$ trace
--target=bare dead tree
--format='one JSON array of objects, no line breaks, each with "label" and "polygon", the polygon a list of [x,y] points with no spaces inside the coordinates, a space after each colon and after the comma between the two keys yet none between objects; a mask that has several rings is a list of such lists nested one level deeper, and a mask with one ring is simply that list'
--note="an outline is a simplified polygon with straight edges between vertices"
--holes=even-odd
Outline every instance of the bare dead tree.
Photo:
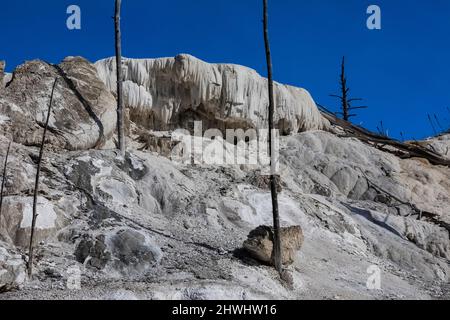
[{"label": "bare dead tree", "polygon": [[117,82],[117,121],[118,141],[120,153],[122,157],[125,157],[125,150],[124,123],[123,96],[123,86],[122,63],[121,36],[120,22],[121,10],[121,0],[115,0],[115,40],[116,60]]},{"label": "bare dead tree", "polygon": [[5,157],[5,159],[3,171],[2,181],[0,193],[0,225],[1,223],[2,209],[4,193],[4,188],[6,180],[7,168],[8,159],[10,151],[11,143],[12,142],[9,142],[7,150]]},{"label": "bare dead tree", "polygon": [[347,80],[345,72],[345,56],[342,59],[340,79],[341,95],[329,95],[340,99],[341,103],[341,111],[336,113],[342,116],[345,121],[349,121],[350,118],[356,116],[352,111],[358,109],[364,109],[368,106],[352,106],[352,102],[356,101],[360,101],[364,99],[358,98],[349,98],[349,93],[350,89],[347,85]]},{"label": "bare dead tree", "polygon": [[44,128],[42,139],[37,166],[37,170],[36,174],[33,201],[32,221],[29,248],[28,273],[29,277],[33,276],[32,275],[33,260],[34,238],[35,229],[36,225],[36,221],[38,216],[37,209],[37,202],[41,165],[44,149],[47,130],[50,117],[53,100],[54,93],[58,79],[56,78],[53,85],[50,97],[48,108],[47,116]]},{"label": "bare dead tree", "polygon": [[263,0],[263,20],[264,34],[266,58],[267,62],[268,76],[269,111],[269,152],[271,160],[271,165],[270,184],[272,203],[273,213],[274,235],[273,243],[274,241],[273,251],[274,265],[276,270],[282,275],[281,247],[280,230],[280,223],[278,205],[277,182],[273,169],[276,162],[275,155],[273,151],[274,143],[273,137],[274,121],[274,95],[272,69],[272,62],[268,29],[268,0]]},{"label": "bare dead tree", "polygon": [[[339,133],[340,136],[357,138],[359,140],[374,147],[381,149],[385,152],[393,154],[403,159],[418,158],[427,159],[432,164],[450,167],[450,160],[418,143],[414,136],[411,137],[412,141],[403,143],[392,139],[384,135],[374,133],[364,128],[338,118],[335,114],[322,108],[321,114],[334,125],[340,127],[344,130],[343,134]],[[389,146],[389,148],[384,148],[384,146]]]}]

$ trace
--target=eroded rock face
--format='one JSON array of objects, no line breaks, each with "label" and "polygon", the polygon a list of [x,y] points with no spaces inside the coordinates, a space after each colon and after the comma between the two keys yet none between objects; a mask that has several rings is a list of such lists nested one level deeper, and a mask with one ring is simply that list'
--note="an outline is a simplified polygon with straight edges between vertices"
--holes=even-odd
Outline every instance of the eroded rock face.
[{"label": "eroded rock face", "polygon": [[15,289],[19,287],[24,283],[26,278],[25,269],[25,265],[24,261],[20,255],[10,250],[9,246],[5,243],[0,242],[0,293]]},{"label": "eroded rock face", "polygon": [[[264,263],[273,264],[273,228],[266,226],[259,226],[248,234],[248,238],[244,243],[243,247],[248,251],[251,256]],[[289,227],[285,227],[281,228],[281,235],[282,263],[286,265],[294,263],[296,252],[301,249],[304,239],[302,230],[300,226],[293,226]]]},{"label": "eroded rock face", "polygon": [[97,237],[93,238],[88,235],[85,235],[78,244],[74,253],[77,261],[86,265],[97,269],[102,270],[111,259],[111,253],[107,250],[107,246],[105,243],[105,235],[98,235]]},{"label": "eroded rock face", "polygon": [[440,155],[445,158],[450,159],[450,130],[446,130],[448,131],[444,133],[435,137],[431,137],[423,141],[415,141],[412,143],[415,143],[427,148],[429,148]]},{"label": "eroded rock face", "polygon": [[[435,216],[444,224],[449,224],[450,218],[448,211],[450,204],[450,170],[444,167],[433,166],[416,159],[402,159],[369,146],[356,139],[342,139],[326,132],[307,132],[296,136],[286,138],[287,147],[282,150],[281,160],[288,169],[281,178],[286,183],[294,183],[302,186],[303,191],[325,195],[333,194],[342,196],[348,199],[372,201],[392,207],[401,214],[411,214],[411,208],[406,208],[398,199],[407,204],[412,203],[421,211],[430,213]],[[303,172],[301,177],[296,176],[299,169]]]},{"label": "eroded rock face", "polygon": [[159,247],[147,236],[138,231],[126,228],[128,229],[123,229],[115,230],[109,233],[98,235],[94,238],[86,236],[79,242],[75,251],[75,256],[79,262],[91,267],[101,270],[105,269],[116,272],[123,276],[128,276],[132,277],[144,274],[160,262],[162,257],[162,253]]},{"label": "eroded rock face", "polygon": [[[2,211],[2,219],[0,229],[0,234],[9,242],[19,247],[25,248],[29,245],[31,229],[32,215],[32,209],[33,201],[32,197],[7,197],[3,203],[4,207]],[[39,196],[37,206],[38,216],[36,220],[35,244],[45,240],[50,237],[55,235],[61,224],[58,218],[54,204],[42,197]]]},{"label": "eroded rock face", "polygon": [[[131,119],[137,123],[156,130],[175,129],[179,128],[192,129],[191,120],[196,119],[203,121],[203,129],[216,128],[220,130],[240,128],[267,128],[268,111],[267,80],[259,75],[253,70],[242,66],[226,64],[210,64],[185,54],[170,58],[138,60],[134,59],[124,59],[124,97],[126,106],[130,108]],[[290,133],[304,130],[321,129],[327,127],[328,123],[320,114],[311,96],[306,90],[276,83],[275,87],[276,109],[275,121],[282,133]],[[116,92],[116,68],[114,58],[109,58],[95,63],[99,76],[110,90]]]},{"label": "eroded rock face", "polygon": [[0,101],[0,134],[10,137],[14,142],[26,145],[39,145],[42,138],[43,125],[46,119],[52,86],[56,78],[59,78],[55,91],[47,138],[49,147],[60,148],[71,150],[82,150],[100,146],[114,133],[116,114],[115,100],[97,76],[96,70],[87,60],[77,57],[68,57],[60,65],[51,65],[39,60],[28,62],[16,68],[9,86],[3,89]]}]

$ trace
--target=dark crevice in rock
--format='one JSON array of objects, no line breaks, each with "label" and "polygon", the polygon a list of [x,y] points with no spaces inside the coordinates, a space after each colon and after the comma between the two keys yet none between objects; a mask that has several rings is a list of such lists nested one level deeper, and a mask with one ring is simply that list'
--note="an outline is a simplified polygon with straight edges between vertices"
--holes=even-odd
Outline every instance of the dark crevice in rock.
[{"label": "dark crevice in rock", "polygon": [[83,96],[79,90],[78,90],[76,85],[73,81],[59,65],[51,65],[64,80],[67,85],[81,103],[86,111],[89,115],[95,122],[99,129],[99,137],[96,144],[95,148],[99,147],[105,142],[104,129],[103,123],[95,113],[93,109],[87,100]]}]

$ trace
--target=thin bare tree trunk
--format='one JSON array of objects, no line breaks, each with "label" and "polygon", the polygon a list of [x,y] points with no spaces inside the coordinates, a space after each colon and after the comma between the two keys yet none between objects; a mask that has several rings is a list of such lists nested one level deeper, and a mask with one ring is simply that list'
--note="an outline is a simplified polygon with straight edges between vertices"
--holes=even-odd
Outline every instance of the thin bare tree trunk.
[{"label": "thin bare tree trunk", "polygon": [[123,85],[122,64],[121,41],[120,19],[121,11],[121,0],[115,0],[115,39],[116,59],[117,81],[117,122],[118,140],[120,153],[122,157],[125,157],[125,148],[124,125],[123,95]]},{"label": "thin bare tree trunk", "polygon": [[275,162],[276,162],[274,150],[273,132],[274,126],[274,91],[273,87],[272,64],[268,31],[268,0],[263,0],[263,6],[264,8],[263,13],[264,17],[263,21],[264,29],[264,35],[266,56],[268,73],[268,83],[269,105],[269,150],[271,161],[271,168],[270,183],[272,203],[273,213],[274,235],[274,253],[273,251],[274,259],[274,263],[275,269],[282,275],[281,247],[280,230],[280,224],[278,207],[277,180],[273,171]]},{"label": "thin bare tree trunk", "polygon": [[39,180],[44,149],[47,130],[50,117],[54,93],[58,78],[56,78],[53,85],[51,93],[47,116],[45,124],[44,129],[39,155],[37,166],[37,171],[36,173],[35,184],[33,202],[32,221],[29,248],[28,273],[29,277],[33,276],[32,275],[33,259],[33,255],[34,243],[33,245],[37,216],[38,218],[37,209],[37,200],[38,194]]},{"label": "thin bare tree trunk", "polygon": [[342,59],[341,66],[340,81],[340,85],[341,95],[329,95],[340,99],[341,103],[341,111],[336,113],[342,115],[343,120],[349,122],[351,117],[354,117],[358,114],[350,113],[354,110],[367,108],[367,106],[352,106],[353,101],[360,101],[364,99],[358,98],[349,98],[349,93],[350,89],[347,84],[347,80],[345,72],[345,55]]},{"label": "thin bare tree trunk", "polygon": [[4,166],[3,171],[2,181],[0,193],[0,224],[1,226],[2,209],[4,193],[4,186],[6,181],[7,165],[9,155],[11,144],[11,142],[9,142],[5,158]]},{"label": "thin bare tree trunk", "polygon": [[346,121],[349,121],[349,115],[348,100],[347,93],[348,95],[347,81],[345,75],[345,57],[342,58],[340,81],[341,81],[342,106],[343,119]]}]

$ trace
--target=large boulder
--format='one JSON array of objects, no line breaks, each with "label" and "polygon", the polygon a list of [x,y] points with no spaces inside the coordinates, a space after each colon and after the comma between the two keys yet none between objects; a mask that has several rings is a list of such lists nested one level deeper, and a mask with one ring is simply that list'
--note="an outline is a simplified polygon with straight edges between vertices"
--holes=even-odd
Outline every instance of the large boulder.
[{"label": "large boulder", "polygon": [[[260,226],[250,232],[243,245],[244,249],[254,258],[264,263],[273,264],[273,242],[274,232],[272,227],[264,226]],[[302,230],[300,226],[282,227],[280,236],[281,238],[282,262],[285,265],[294,263],[296,252],[301,249],[304,239]]]},{"label": "large boulder", "polygon": [[[5,198],[3,203],[2,216],[0,222],[0,237],[7,242],[16,246],[24,248],[28,247],[30,239],[32,220],[33,197],[10,196]],[[43,197],[38,196],[37,204],[37,214],[34,242],[37,243],[51,238],[56,235],[57,231],[61,229],[65,222],[61,210],[54,203]]]},{"label": "large boulder", "polygon": [[21,256],[8,248],[7,244],[0,242],[0,293],[15,289],[19,287],[24,283],[26,278],[25,267],[25,263]]},{"label": "large boulder", "polygon": [[114,96],[110,93],[99,79],[95,67],[85,59],[78,57],[68,57],[60,65],[52,65],[39,60],[27,62],[16,68],[7,88],[3,88],[0,100],[0,134],[9,137],[17,143],[32,146],[40,145],[42,137],[43,125],[47,116],[49,102],[53,84],[57,77],[58,81],[55,90],[47,138],[49,147],[76,150],[99,147],[112,136],[116,123],[116,105]]},{"label": "large boulder", "polygon": [[132,277],[142,275],[149,271],[158,264],[162,257],[162,251],[153,241],[150,237],[139,231],[128,228],[120,228],[112,231],[108,233],[104,233],[94,236],[86,234],[79,242],[75,251],[75,256],[77,260],[89,267],[99,270],[104,270],[108,271],[110,275],[128,276]]},{"label": "large boulder", "polygon": [[[250,68],[228,64],[209,64],[187,54],[182,54],[172,58],[150,59],[124,59],[124,99],[126,106],[130,108],[130,116],[133,121],[151,129],[159,130],[183,128],[191,130],[192,120],[203,120],[203,129],[216,128],[220,130],[242,128],[267,128],[268,118],[268,107],[267,80]],[[304,89],[275,83],[276,108],[275,121],[279,129],[284,133],[298,132],[300,130],[322,129],[330,124],[321,115],[309,93]],[[116,92],[116,65],[114,57],[96,62],[99,76],[111,92]]]}]

